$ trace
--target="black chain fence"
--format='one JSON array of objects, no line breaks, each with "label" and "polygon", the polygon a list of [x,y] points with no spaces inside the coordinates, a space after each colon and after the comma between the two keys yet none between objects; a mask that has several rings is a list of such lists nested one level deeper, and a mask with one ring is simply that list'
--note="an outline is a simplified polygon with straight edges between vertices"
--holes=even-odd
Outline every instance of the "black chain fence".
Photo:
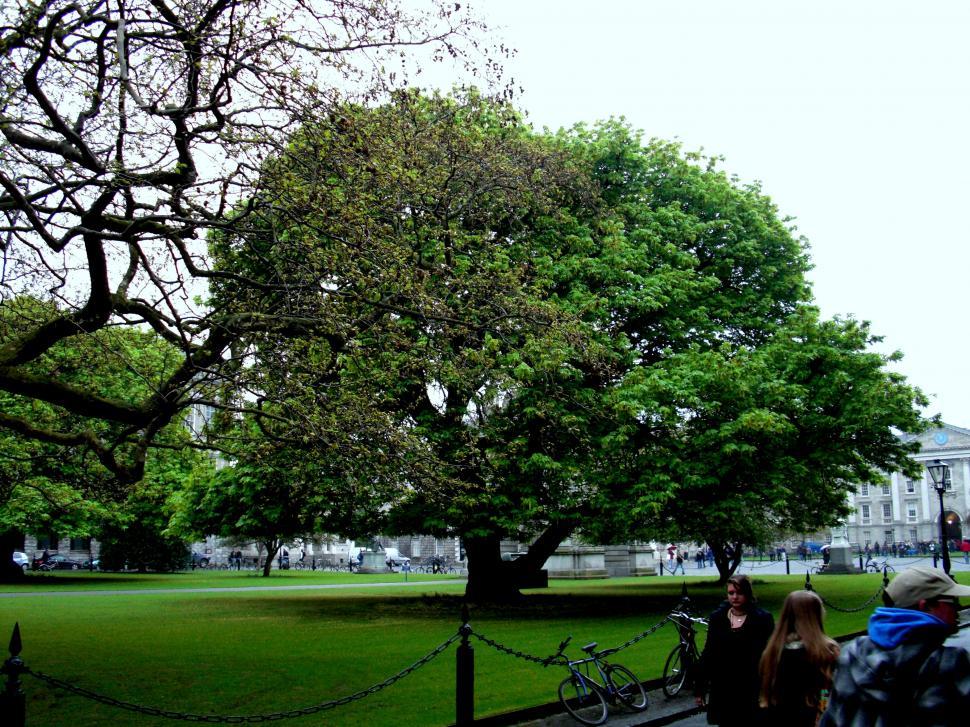
[{"label": "black chain fence", "polygon": [[828,600],[812,586],[809,575],[806,573],[805,589],[816,592],[825,606],[835,611],[846,613],[857,613],[869,607],[882,595],[889,583],[888,575],[884,570],[883,580],[879,587],[873,595],[858,607],[845,607],[834,604]]},{"label": "black chain fence", "polygon": [[463,635],[459,631],[416,662],[392,676],[367,688],[346,696],[302,708],[267,714],[247,715],[210,715],[186,713],[139,705],[109,697],[28,668],[24,667],[22,672],[32,676],[49,685],[106,705],[141,714],[188,722],[217,723],[260,723],[277,721],[311,715],[351,703],[389,687],[430,662],[447,649]]}]

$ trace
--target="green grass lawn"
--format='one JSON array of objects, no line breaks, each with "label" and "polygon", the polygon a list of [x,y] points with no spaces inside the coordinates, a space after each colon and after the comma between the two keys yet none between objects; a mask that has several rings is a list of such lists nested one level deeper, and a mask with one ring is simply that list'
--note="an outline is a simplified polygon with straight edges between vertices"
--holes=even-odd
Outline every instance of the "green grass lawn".
[{"label": "green grass lawn", "polygon": [[[24,641],[23,658],[29,667],[116,698],[178,711],[225,714],[248,714],[284,711],[347,695],[384,679],[418,659],[457,631],[463,582],[443,580],[431,586],[292,591],[54,596],[0,598],[0,639],[19,620]],[[680,581],[671,577],[578,582],[554,581],[549,589],[531,592],[522,605],[472,608],[471,624],[476,631],[516,649],[541,656],[549,655],[564,636],[573,635],[573,656],[581,644],[595,640],[604,648],[618,645],[660,620],[680,596]],[[454,651],[452,647],[437,659],[386,690],[321,716],[292,719],[293,724],[382,725],[443,725],[454,721]],[[473,639],[476,658],[476,716],[553,701],[562,668],[547,668],[507,656]],[[28,725],[161,725],[169,721],[120,711],[49,688],[27,676]],[[643,679],[658,676],[677,634],[667,627],[615,656]],[[826,599],[838,605],[858,606],[874,593],[882,580],[876,575],[813,577],[813,584]],[[776,614],[786,593],[804,585],[804,577],[775,576],[755,579],[761,604]],[[829,610],[828,631],[834,635],[863,629],[872,608],[852,615]],[[697,610],[704,614],[720,602],[722,589],[708,581],[688,584]],[[27,585],[45,591],[56,585],[74,591],[75,580],[56,578]],[[151,576],[152,588],[167,587],[183,576]],[[288,573],[271,582],[282,585],[307,582]],[[263,585],[265,580],[242,575],[245,584]]]}]

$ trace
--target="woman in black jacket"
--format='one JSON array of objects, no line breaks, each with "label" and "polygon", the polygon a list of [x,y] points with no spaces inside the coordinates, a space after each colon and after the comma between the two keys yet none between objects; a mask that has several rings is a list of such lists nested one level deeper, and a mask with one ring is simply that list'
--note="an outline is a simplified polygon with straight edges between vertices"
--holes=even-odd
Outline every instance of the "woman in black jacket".
[{"label": "woman in black jacket", "polygon": [[759,723],[759,661],[774,627],[773,616],[756,605],[750,579],[743,575],[735,575],[727,580],[727,602],[712,613],[709,619],[708,636],[699,666],[699,675],[695,687],[695,695],[698,705],[705,704],[705,691],[710,691],[707,699],[709,724],[750,727]]}]

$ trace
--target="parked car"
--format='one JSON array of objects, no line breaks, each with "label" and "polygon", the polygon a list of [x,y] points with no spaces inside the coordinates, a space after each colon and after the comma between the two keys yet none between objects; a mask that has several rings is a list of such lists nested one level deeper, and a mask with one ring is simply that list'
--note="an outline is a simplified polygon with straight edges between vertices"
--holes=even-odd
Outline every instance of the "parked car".
[{"label": "parked car", "polygon": [[30,564],[30,561],[28,557],[25,553],[18,551],[14,551],[12,561],[14,564],[19,566],[25,571],[27,570]]},{"label": "parked car", "polygon": [[86,559],[82,562],[81,567],[85,569],[96,570],[100,568],[100,560],[101,559],[97,558],[92,559]]},{"label": "parked car", "polygon": [[35,558],[32,563],[32,568],[35,570],[39,569],[44,570],[62,569],[75,570],[79,570],[82,566],[81,561],[69,558],[60,554],[53,554],[48,557],[47,563],[44,562],[42,557]]}]

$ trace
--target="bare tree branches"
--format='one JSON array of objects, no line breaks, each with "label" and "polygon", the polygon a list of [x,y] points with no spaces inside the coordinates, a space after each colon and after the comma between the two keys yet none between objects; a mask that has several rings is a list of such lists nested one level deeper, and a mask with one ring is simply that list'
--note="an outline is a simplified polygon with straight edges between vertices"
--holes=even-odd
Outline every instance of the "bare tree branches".
[{"label": "bare tree branches", "polygon": [[[426,10],[406,10],[395,0],[362,3],[354,0],[54,0],[0,9],[0,249],[4,257],[0,280],[0,306],[25,295],[58,302],[60,315],[4,332],[0,342],[0,391],[57,404],[69,415],[134,427],[129,438],[141,447],[197,395],[197,389],[241,368],[228,349],[243,333],[273,328],[277,335],[308,329],[339,348],[340,327],[324,317],[308,321],[297,315],[268,323],[260,301],[289,293],[285,286],[230,270],[212,270],[206,240],[211,231],[241,235],[254,234],[245,201],[257,197],[266,158],[281,151],[294,128],[330,110],[337,98],[375,99],[401,80],[415,49],[428,49],[429,58],[471,63],[478,55],[481,26],[456,4],[429,0]],[[75,389],[36,364],[62,341],[115,325],[150,328],[180,350],[184,363],[158,382],[153,396],[136,402]],[[100,441],[92,428],[38,431],[27,422],[0,419],[0,425],[43,440],[87,444],[116,473],[137,477],[139,455],[126,465],[107,455],[115,446]],[[221,308],[206,298],[209,279],[228,280],[250,291],[248,310]],[[392,59],[403,64],[399,72],[386,70]]]}]

